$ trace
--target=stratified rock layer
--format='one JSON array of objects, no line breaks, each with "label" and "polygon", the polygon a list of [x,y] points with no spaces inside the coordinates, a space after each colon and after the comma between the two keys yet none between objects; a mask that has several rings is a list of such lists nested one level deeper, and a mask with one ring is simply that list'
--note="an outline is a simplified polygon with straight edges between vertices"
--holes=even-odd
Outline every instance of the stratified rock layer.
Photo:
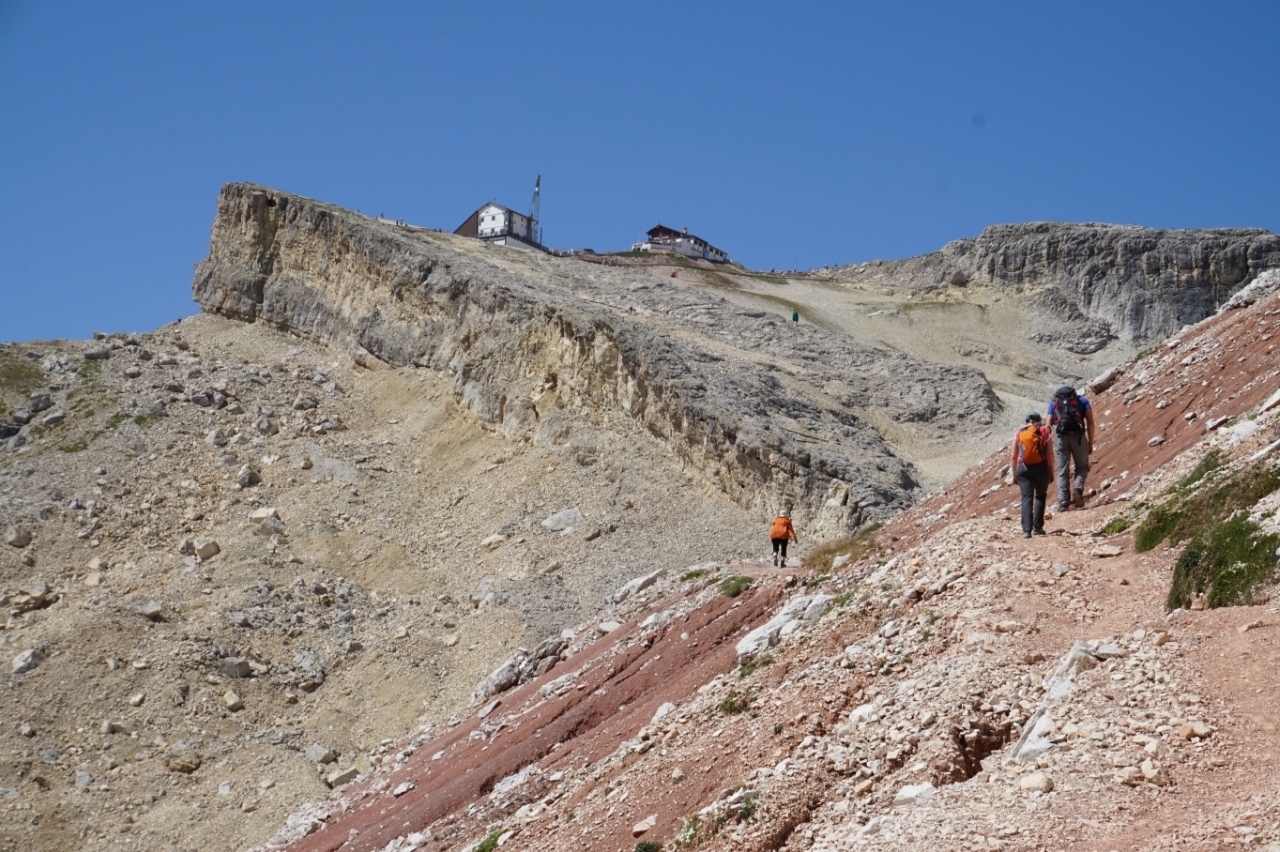
[{"label": "stratified rock layer", "polygon": [[833,332],[786,324],[649,272],[606,269],[379,221],[332,206],[248,184],[229,184],[220,195],[209,257],[197,267],[193,294],[205,310],[248,322],[263,323],[355,352],[368,365],[415,365],[449,374],[457,403],[484,424],[513,438],[554,440],[567,415],[603,422],[618,416],[636,419],[668,443],[696,478],[746,507],[766,512],[788,504],[806,511],[811,531],[836,534],[888,516],[911,502],[919,489],[913,472],[855,412],[865,411],[928,429],[935,422],[989,423],[1001,404],[977,370],[930,364],[902,354],[864,346]]}]

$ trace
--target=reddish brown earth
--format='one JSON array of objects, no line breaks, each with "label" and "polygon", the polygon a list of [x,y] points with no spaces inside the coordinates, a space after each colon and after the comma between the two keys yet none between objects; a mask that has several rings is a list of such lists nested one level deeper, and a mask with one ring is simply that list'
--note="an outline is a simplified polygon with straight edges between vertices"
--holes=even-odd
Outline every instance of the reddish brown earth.
[{"label": "reddish brown earth", "polygon": [[[592,763],[608,754],[650,720],[663,702],[679,702],[720,672],[729,670],[737,663],[733,645],[749,627],[765,619],[778,597],[777,586],[737,598],[719,597],[615,655],[615,635],[599,640],[545,675],[501,696],[490,716],[506,718],[508,730],[488,739],[471,739],[486,721],[474,714],[415,753],[405,765],[389,774],[389,787],[409,781],[415,788],[399,797],[390,811],[378,796],[331,821],[321,830],[291,847],[299,852],[329,852],[340,847],[351,852],[379,849],[406,831],[431,825],[488,794],[499,781],[533,762],[550,771]],[[586,670],[567,693],[539,703],[538,689],[548,682],[584,666]],[[445,837],[476,828],[469,819],[443,830]],[[637,616],[614,632],[622,637],[632,633],[643,616]],[[362,799],[370,782],[345,792],[347,799]],[[760,574],[759,563],[735,567],[740,574]],[[651,607],[657,613],[677,602],[667,599]],[[689,784],[688,793],[696,800],[702,790]]]}]

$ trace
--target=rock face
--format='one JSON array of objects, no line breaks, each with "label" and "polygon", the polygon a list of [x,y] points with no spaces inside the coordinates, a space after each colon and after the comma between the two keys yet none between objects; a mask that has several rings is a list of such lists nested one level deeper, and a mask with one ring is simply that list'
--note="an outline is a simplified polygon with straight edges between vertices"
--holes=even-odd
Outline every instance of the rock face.
[{"label": "rock face", "polygon": [[551,257],[514,253],[464,239],[382,222],[325,204],[247,184],[229,184],[220,195],[209,257],[198,265],[192,291],[204,310],[243,321],[263,323],[352,352],[367,367],[413,365],[448,374],[456,402],[487,427],[514,438],[552,439],[566,414],[598,422],[630,417],[664,440],[704,486],[723,492],[744,507],[770,513],[783,504],[805,509],[813,532],[837,533],[889,516],[919,495],[914,471],[893,454],[865,416],[926,428],[936,421],[990,423],[1001,404],[978,370],[934,365],[805,325],[781,326],[773,319],[647,273],[602,268]]},{"label": "rock face", "polygon": [[1112,338],[1139,345],[1155,341],[1208,317],[1231,296],[1266,269],[1280,267],[1280,236],[1258,229],[1162,230],[1133,226],[1038,222],[987,227],[978,237],[951,241],[938,252],[900,261],[879,261],[838,268],[832,278],[911,290],[934,291],[954,287],[982,286],[1035,293],[1045,329],[1041,342],[1058,343],[1075,352],[1098,351]]}]

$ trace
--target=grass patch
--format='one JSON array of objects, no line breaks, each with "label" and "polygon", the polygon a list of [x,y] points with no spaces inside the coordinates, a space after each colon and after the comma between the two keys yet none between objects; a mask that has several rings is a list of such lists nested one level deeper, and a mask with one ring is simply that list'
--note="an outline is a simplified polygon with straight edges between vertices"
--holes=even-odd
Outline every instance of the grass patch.
[{"label": "grass patch", "polygon": [[153,425],[160,422],[163,418],[161,416],[151,415],[138,415],[133,418],[134,423],[141,428],[148,428]]},{"label": "grass patch", "polygon": [[1253,603],[1254,589],[1275,579],[1277,564],[1276,548],[1280,543],[1280,535],[1261,535],[1257,525],[1248,519],[1248,510],[1265,496],[1280,488],[1280,471],[1262,461],[1220,482],[1206,484],[1191,493],[1187,492],[1223,463],[1221,457],[1207,457],[1174,490],[1170,499],[1151,510],[1135,533],[1134,551],[1147,552],[1163,542],[1187,542],[1176,565],[1166,603],[1168,608],[1189,607],[1196,596],[1205,595],[1207,608]]},{"label": "grass patch", "polygon": [[688,571],[679,577],[679,581],[686,582],[695,580],[703,576],[707,573],[707,569],[698,568]]},{"label": "grass patch", "polygon": [[725,596],[730,597],[737,597],[747,590],[751,586],[753,582],[751,578],[737,575],[732,575],[723,579],[720,584],[721,593]]},{"label": "grass patch", "polygon": [[817,587],[817,586],[831,578],[830,574],[823,573],[816,576],[807,581],[804,586],[807,591]]},{"label": "grass patch", "polygon": [[1239,511],[1246,510],[1280,487],[1280,470],[1274,469],[1263,463],[1258,464],[1212,487],[1205,487],[1193,494],[1185,495],[1186,483],[1196,475],[1195,470],[1176,488],[1174,497],[1152,510],[1137,529],[1134,546],[1136,552],[1147,552],[1167,539],[1173,542],[1187,541],[1230,519]]},{"label": "grass patch", "polygon": [[74,442],[61,445],[59,448],[63,453],[77,453],[88,449],[89,445],[89,440],[83,438]]},{"label": "grass patch", "polygon": [[92,382],[97,380],[101,375],[103,368],[103,361],[99,360],[85,360],[78,371],[81,378],[87,382]]},{"label": "grass patch", "polygon": [[849,555],[848,564],[855,564],[879,550],[880,546],[873,536],[882,526],[877,522],[865,527],[853,536],[822,543],[809,551],[804,558],[804,562],[807,567],[818,571],[820,575],[830,572],[836,556]]},{"label": "grass patch", "polygon": [[729,715],[736,715],[750,710],[756,701],[756,697],[753,691],[749,689],[742,690],[730,689],[728,695],[719,703],[718,708],[722,713]]},{"label": "grass patch", "polygon": [[10,409],[5,405],[3,397],[11,397],[16,399],[19,408],[23,407],[29,395],[47,384],[45,375],[38,365],[23,357],[7,351],[0,351],[0,414],[8,414]]},{"label": "grass patch", "polygon": [[105,428],[108,430],[113,430],[119,427],[121,424],[130,419],[128,414],[122,411],[114,414],[107,420]]},{"label": "grass patch", "polygon": [[770,654],[767,653],[751,659],[742,664],[739,671],[739,680],[743,679],[749,676],[759,669],[774,664],[777,660]]},{"label": "grass patch", "polygon": [[472,852],[492,852],[497,848],[499,839],[501,836],[501,831],[495,831],[489,835],[472,849]]},{"label": "grass patch", "polygon": [[1224,463],[1223,453],[1218,449],[1212,449],[1197,465],[1176,487],[1180,490],[1188,490],[1202,480],[1211,473],[1221,468]]},{"label": "grass patch", "polygon": [[661,852],[661,846],[659,843],[652,841],[641,841],[635,845],[634,852]]},{"label": "grass patch", "polygon": [[1244,511],[1227,520],[1204,530],[1187,544],[1174,569],[1173,578],[1166,604],[1169,609],[1190,607],[1194,596],[1205,594],[1207,608],[1253,604],[1253,589],[1275,579],[1277,563],[1276,549],[1280,542],[1280,535],[1259,535],[1258,527],[1249,520]]},{"label": "grass patch", "polygon": [[1112,519],[1101,529],[1101,533],[1108,536],[1120,533],[1129,528],[1130,524],[1130,520],[1124,516],[1119,516]]}]

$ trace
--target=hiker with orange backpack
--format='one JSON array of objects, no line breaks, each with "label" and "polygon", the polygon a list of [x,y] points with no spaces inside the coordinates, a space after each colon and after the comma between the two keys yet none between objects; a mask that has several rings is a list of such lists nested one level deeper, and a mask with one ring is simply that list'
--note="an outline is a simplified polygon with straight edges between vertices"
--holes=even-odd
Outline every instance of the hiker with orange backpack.
[{"label": "hiker with orange backpack", "polygon": [[1050,449],[1050,435],[1038,411],[1026,415],[1024,427],[1016,434],[1012,449],[1011,467],[1021,493],[1021,519],[1024,539],[1034,535],[1045,535],[1044,518],[1048,487],[1053,478],[1053,459]]},{"label": "hiker with orange backpack", "polygon": [[791,521],[789,510],[783,510],[774,520],[771,525],[770,534],[775,567],[779,565],[779,555],[781,560],[781,567],[786,567],[788,540],[794,540],[798,546],[798,539]]}]

